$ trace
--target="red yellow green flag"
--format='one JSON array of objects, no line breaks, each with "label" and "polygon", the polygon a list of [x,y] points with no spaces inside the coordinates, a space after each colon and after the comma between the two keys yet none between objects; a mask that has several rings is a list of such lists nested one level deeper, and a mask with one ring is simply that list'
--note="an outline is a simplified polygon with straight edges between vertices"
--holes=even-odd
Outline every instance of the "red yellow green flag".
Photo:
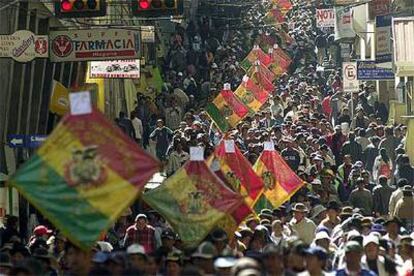
[{"label": "red yellow green flag", "polygon": [[287,54],[280,48],[275,46],[271,49],[269,50],[269,54],[270,54],[272,58],[272,62],[269,66],[269,70],[270,70],[277,76],[279,76],[285,72],[287,72],[292,61],[288,54]]},{"label": "red yellow green flag", "polygon": [[247,74],[252,81],[253,81],[255,85],[265,90],[270,92],[274,90],[274,86],[272,82],[276,77],[273,72],[272,72],[267,68],[264,66],[260,64],[256,64],[255,66],[251,68]]},{"label": "red yellow green flag", "polygon": [[[233,140],[222,140],[216,148],[213,154],[209,159],[208,164],[219,169],[214,172],[220,171],[222,173],[218,176],[223,176],[227,183],[229,183],[232,189],[240,193],[248,204],[251,207],[261,193],[264,186],[261,178],[257,176],[251,165],[235,144]],[[213,162],[217,162],[214,165]]]},{"label": "red yellow green flag", "polygon": [[266,23],[282,23],[286,21],[285,19],[285,15],[278,9],[280,8],[274,8],[267,12],[266,16],[265,14],[265,19],[264,19]]},{"label": "red yellow green flag", "polygon": [[225,132],[230,128],[235,127],[239,121],[243,119],[249,112],[249,110],[235,94],[229,89],[223,89],[217,97],[210,103],[206,106],[206,110],[209,115],[221,131]]},{"label": "red yellow green flag", "polygon": [[252,212],[251,208],[255,199],[259,197],[263,187],[263,183],[253,170],[251,165],[245,158],[235,144],[233,140],[222,140],[208,160],[207,163],[217,176],[234,191],[242,195],[244,199],[244,203],[241,205],[231,214],[222,219],[217,225],[221,227],[231,236],[238,227]]},{"label": "red yellow green flag", "polygon": [[284,15],[285,15],[291,10],[293,6],[290,0],[273,0],[273,3],[280,9],[283,14]]},{"label": "red yellow green flag", "polygon": [[244,76],[242,83],[239,86],[234,92],[246,106],[250,108],[252,111],[257,112],[261,107],[267,100],[269,96],[269,92],[266,90],[256,85],[253,80],[251,80],[248,76]]},{"label": "red yellow green flag", "polygon": [[142,150],[119,129],[111,123],[96,109],[91,114],[79,115],[66,115],[33,157],[20,168],[9,182],[15,188],[66,236],[75,244],[85,249],[92,247],[103,231],[110,227],[128,206],[134,201],[145,184],[159,168],[159,163],[149,155]]},{"label": "red yellow green flag", "polygon": [[277,41],[274,35],[271,34],[266,32],[262,32],[262,34],[256,39],[257,43],[260,47],[262,49],[267,52],[268,52],[270,48],[272,48],[275,43],[277,43]]},{"label": "red yellow green flag", "polygon": [[293,195],[304,185],[304,181],[298,177],[295,173],[278,153],[277,151],[265,149],[255,164],[253,168],[257,175],[261,177],[264,184],[263,193],[256,202],[254,208],[257,212],[264,208],[277,208],[287,201]]},{"label": "red yellow green flag", "polygon": [[178,234],[185,245],[190,247],[198,245],[218,222],[238,208],[243,202],[242,196],[234,192],[230,189],[212,172],[204,161],[189,161],[173,175],[157,188],[143,194],[143,198],[146,203],[161,214],[170,224]]},{"label": "red yellow green flag", "polygon": [[255,45],[248,55],[247,56],[240,64],[241,68],[247,71],[253,66],[256,61],[258,61],[265,66],[268,66],[271,62],[272,61],[270,56],[263,51],[258,45]]}]

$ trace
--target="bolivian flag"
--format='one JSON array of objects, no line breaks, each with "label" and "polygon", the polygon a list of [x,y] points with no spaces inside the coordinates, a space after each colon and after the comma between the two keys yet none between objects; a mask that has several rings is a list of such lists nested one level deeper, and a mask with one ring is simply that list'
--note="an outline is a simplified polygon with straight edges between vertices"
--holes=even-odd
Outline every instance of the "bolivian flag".
[{"label": "bolivian flag", "polygon": [[279,154],[274,150],[267,150],[265,149],[255,164],[253,168],[257,175],[261,177],[264,184],[263,193],[256,202],[254,208],[257,212],[264,208],[277,208],[285,202],[304,185],[304,181],[300,179]]},{"label": "bolivian flag", "polygon": [[270,50],[269,49],[269,53],[272,58],[272,62],[269,66],[269,69],[277,76],[279,76],[284,73],[287,72],[292,61],[288,54],[285,53],[281,48],[277,47]]},{"label": "bolivian flag", "polygon": [[92,247],[102,232],[110,227],[122,213],[135,199],[145,184],[159,168],[158,162],[142,150],[118,128],[112,124],[98,111],[94,110],[92,113],[84,115],[66,115],[34,156],[20,168],[9,182],[14,187],[67,237],[75,244],[85,249]]},{"label": "bolivian flag", "polygon": [[293,6],[290,0],[273,0],[273,4],[274,4],[280,9],[283,14],[284,15],[285,15],[291,10]]},{"label": "bolivian flag", "polygon": [[271,57],[267,54],[257,45],[255,45],[244,60],[240,63],[241,68],[247,71],[254,65],[256,61],[258,61],[265,66],[267,66],[272,62]]},{"label": "bolivian flag", "polygon": [[243,77],[243,81],[235,91],[235,93],[245,105],[255,112],[259,111],[261,107],[267,100],[269,96],[269,92],[266,90],[256,85],[253,80],[251,80],[247,75]]},{"label": "bolivian flag", "polygon": [[233,140],[222,140],[218,146],[216,147],[214,152],[208,161],[209,166],[213,166],[213,162],[217,162],[214,166],[219,169],[213,171],[222,173],[218,177],[223,176],[225,181],[230,184],[230,187],[235,191],[241,194],[250,207],[252,207],[254,203],[261,193],[264,187],[262,179],[256,174],[248,160],[243,155],[235,144]]},{"label": "bolivian flag", "polygon": [[238,194],[234,192],[225,185],[209,168],[204,161],[188,161],[184,166],[157,188],[148,192],[144,193],[143,198],[145,202],[160,213],[170,224],[180,237],[186,247],[197,246],[220,220],[237,209],[243,202],[243,198]]},{"label": "bolivian flag", "polygon": [[220,93],[213,101],[206,106],[206,110],[209,115],[221,131],[226,132],[230,128],[235,127],[239,121],[243,119],[249,112],[249,110],[234,93],[230,90],[224,89]]},{"label": "bolivian flag", "polygon": [[275,44],[278,42],[275,37],[275,36],[269,33],[265,32],[264,32],[257,38],[257,42],[260,47],[265,51],[268,52],[270,48],[272,48],[274,44]]},{"label": "bolivian flag", "polygon": [[278,23],[282,23],[286,21],[285,19],[285,15],[278,9],[280,8],[274,8],[267,12],[264,19],[265,21],[265,23],[272,24]]},{"label": "bolivian flag", "polygon": [[251,68],[247,74],[252,81],[253,81],[255,85],[271,93],[274,89],[273,81],[276,77],[273,72],[272,72],[267,68],[261,65],[255,65],[255,66]]}]

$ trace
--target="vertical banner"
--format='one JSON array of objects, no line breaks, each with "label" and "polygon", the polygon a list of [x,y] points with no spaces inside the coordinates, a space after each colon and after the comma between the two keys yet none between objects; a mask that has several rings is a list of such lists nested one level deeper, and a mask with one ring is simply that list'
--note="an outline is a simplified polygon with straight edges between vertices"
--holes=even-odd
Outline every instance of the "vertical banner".
[{"label": "vertical banner", "polygon": [[335,41],[341,40],[342,41],[351,41],[355,38],[356,34],[353,28],[352,15],[352,9],[348,7],[334,7],[336,19],[335,17]]},{"label": "vertical banner", "polygon": [[376,16],[376,41],[375,45],[376,47],[376,63],[392,62],[392,46],[391,31],[392,15],[387,15],[383,16]]}]

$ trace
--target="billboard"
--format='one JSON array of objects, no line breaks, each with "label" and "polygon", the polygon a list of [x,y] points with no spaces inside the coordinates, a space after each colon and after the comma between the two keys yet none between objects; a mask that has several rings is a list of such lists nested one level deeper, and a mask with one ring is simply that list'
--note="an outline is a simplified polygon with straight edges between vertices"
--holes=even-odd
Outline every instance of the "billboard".
[{"label": "billboard", "polygon": [[54,62],[79,61],[109,60],[130,59],[134,59],[139,58],[140,36],[140,32],[138,31],[119,29],[89,29],[87,30],[77,30],[55,31],[50,32],[50,59]]},{"label": "billboard", "polygon": [[90,78],[140,78],[140,61],[136,59],[134,60],[123,60],[101,61],[92,61],[90,64]]},{"label": "billboard", "polygon": [[49,56],[48,47],[48,37],[41,35],[36,35],[30,31],[24,30],[20,30],[10,35],[0,35],[0,57],[12,58],[18,62],[27,62],[31,61],[35,58],[46,58]]},{"label": "billboard", "polygon": [[317,9],[316,12],[316,24],[318,28],[322,28],[333,27],[335,26],[335,13],[333,8],[329,8],[331,9]]}]

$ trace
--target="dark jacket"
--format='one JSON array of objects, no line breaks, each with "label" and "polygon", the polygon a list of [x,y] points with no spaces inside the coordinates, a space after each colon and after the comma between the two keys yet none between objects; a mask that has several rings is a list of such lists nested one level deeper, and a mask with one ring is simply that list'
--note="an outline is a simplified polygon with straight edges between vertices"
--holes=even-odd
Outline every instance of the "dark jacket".
[{"label": "dark jacket", "polygon": [[379,149],[372,144],[369,144],[365,150],[363,152],[363,163],[365,164],[365,168],[370,172],[372,172],[373,167],[375,160],[379,153]]},{"label": "dark jacket", "polygon": [[362,146],[358,143],[355,141],[349,141],[345,143],[344,144],[342,148],[342,156],[346,156],[344,155],[350,154],[353,162],[360,161],[362,160]]}]

